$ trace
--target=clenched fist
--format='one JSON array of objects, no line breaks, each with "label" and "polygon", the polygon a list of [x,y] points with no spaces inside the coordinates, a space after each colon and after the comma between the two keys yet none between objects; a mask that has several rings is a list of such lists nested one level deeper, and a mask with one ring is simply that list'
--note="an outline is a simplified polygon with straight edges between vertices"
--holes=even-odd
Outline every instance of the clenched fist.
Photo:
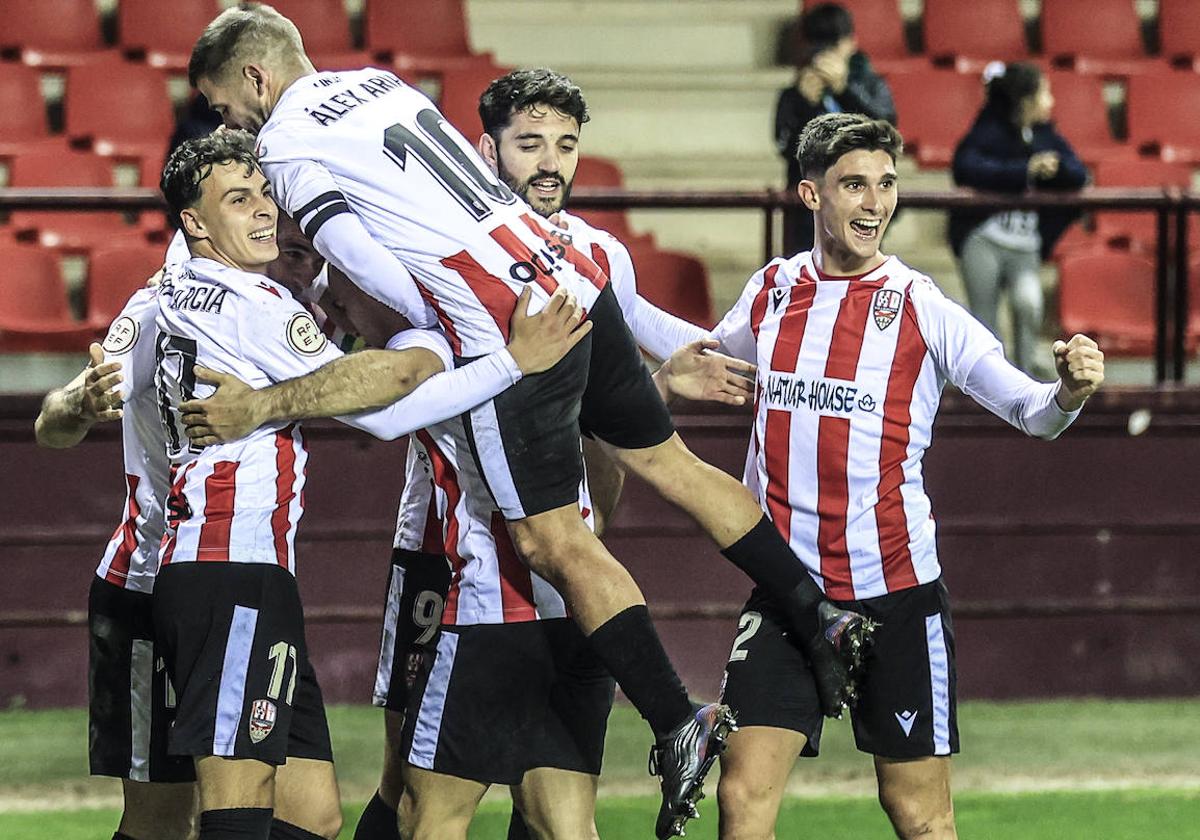
[{"label": "clenched fist", "polygon": [[1060,384],[1056,397],[1061,408],[1066,411],[1074,411],[1080,408],[1085,400],[1099,389],[1104,380],[1104,355],[1094,340],[1082,334],[1077,334],[1068,341],[1056,340],[1052,348]]}]

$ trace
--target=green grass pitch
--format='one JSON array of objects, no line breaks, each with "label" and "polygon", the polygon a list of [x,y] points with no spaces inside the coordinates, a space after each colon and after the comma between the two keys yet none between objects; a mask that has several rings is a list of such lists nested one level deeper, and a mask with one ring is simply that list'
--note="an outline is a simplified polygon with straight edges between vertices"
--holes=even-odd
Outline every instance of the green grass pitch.
[{"label": "green grass pitch", "polygon": [[[955,759],[956,810],[961,837],[1035,840],[1131,840],[1200,837],[1200,700],[1127,702],[1086,700],[1037,703],[963,703],[960,714],[965,754]],[[86,716],[81,710],[19,711],[0,712],[0,838],[7,840],[88,840],[111,837],[119,812],[119,786],[111,780],[86,778]],[[831,723],[824,738],[822,758],[803,762],[793,777],[778,829],[779,838],[866,839],[893,836],[874,798],[870,760],[854,751],[847,724]],[[649,838],[657,805],[652,782],[645,775],[646,730],[630,709],[619,706],[612,719],[598,813],[599,834],[606,838]],[[361,805],[374,789],[380,761],[382,722],[377,710],[339,705],[329,711],[346,806],[346,838],[350,837]],[[471,840],[504,839],[509,806],[502,790],[486,799],[471,829]],[[710,798],[701,803],[702,818],[689,826],[689,838],[716,838],[715,781],[708,784]]]}]

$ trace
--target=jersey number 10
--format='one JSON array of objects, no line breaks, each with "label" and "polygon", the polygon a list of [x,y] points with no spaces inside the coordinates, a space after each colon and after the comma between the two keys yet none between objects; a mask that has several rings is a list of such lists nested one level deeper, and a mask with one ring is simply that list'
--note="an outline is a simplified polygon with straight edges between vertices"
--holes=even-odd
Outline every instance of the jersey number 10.
[{"label": "jersey number 10", "polygon": [[[436,110],[427,108],[417,114],[416,123],[421,133],[415,132],[405,125],[397,123],[384,130],[384,149],[401,169],[405,169],[410,151],[429,172],[476,220],[481,220],[493,213],[484,196],[500,204],[511,205],[517,200],[510,189],[492,173],[479,165],[478,158],[468,153],[447,131],[447,123]],[[442,151],[439,155],[425,140],[430,140]]]}]

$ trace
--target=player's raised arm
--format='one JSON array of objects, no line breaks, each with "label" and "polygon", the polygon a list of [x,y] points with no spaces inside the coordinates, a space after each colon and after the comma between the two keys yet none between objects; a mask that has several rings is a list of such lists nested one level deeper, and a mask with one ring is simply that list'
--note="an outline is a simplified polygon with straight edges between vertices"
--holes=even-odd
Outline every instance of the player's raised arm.
[{"label": "player's raised arm", "polygon": [[105,362],[102,346],[93,342],[89,348],[89,364],[70,383],[47,394],[35,423],[35,434],[38,445],[50,448],[69,448],[80,443],[95,423],[120,419],[122,399],[120,388],[122,379],[120,362]]},{"label": "player's raised arm", "polygon": [[1030,436],[1049,440],[1058,437],[1076,418],[1086,399],[1100,387],[1104,378],[1104,357],[1094,340],[1078,334],[1066,342],[1056,340],[1052,349],[1060,379],[1053,383],[1037,382],[1008,362],[999,343],[989,331],[958,305],[935,293],[922,293],[918,313],[931,349],[945,376],[982,406]]},{"label": "player's raised arm", "polygon": [[190,438],[203,445],[241,438],[262,424],[332,416],[387,440],[457,415],[495,396],[523,376],[548,370],[589,333],[591,322],[580,322],[581,312],[575,299],[563,290],[556,292],[537,315],[526,314],[530,295],[526,289],[519,298],[511,323],[511,339],[507,347],[455,370],[447,370],[450,360],[448,347],[441,356],[425,338],[421,350],[412,345],[424,331],[409,331],[396,338],[405,349],[365,351],[336,359],[312,373],[259,390],[252,390],[234,377],[197,367],[197,379],[219,385],[217,392],[207,399],[187,402],[180,406]]}]

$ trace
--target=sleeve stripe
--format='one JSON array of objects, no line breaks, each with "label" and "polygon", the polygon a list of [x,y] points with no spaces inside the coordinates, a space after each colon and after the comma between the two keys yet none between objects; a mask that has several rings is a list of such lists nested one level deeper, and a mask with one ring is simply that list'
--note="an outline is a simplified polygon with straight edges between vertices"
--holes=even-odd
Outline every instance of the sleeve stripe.
[{"label": "sleeve stripe", "polygon": [[320,228],[332,217],[340,214],[352,212],[346,202],[340,201],[328,205],[317,213],[307,224],[302,227],[302,231],[309,240],[314,240]]},{"label": "sleeve stripe", "polygon": [[344,193],[334,190],[323,193],[301,207],[291,214],[294,219],[298,222],[302,221],[303,217],[316,210],[324,205],[334,201],[347,202]]}]

